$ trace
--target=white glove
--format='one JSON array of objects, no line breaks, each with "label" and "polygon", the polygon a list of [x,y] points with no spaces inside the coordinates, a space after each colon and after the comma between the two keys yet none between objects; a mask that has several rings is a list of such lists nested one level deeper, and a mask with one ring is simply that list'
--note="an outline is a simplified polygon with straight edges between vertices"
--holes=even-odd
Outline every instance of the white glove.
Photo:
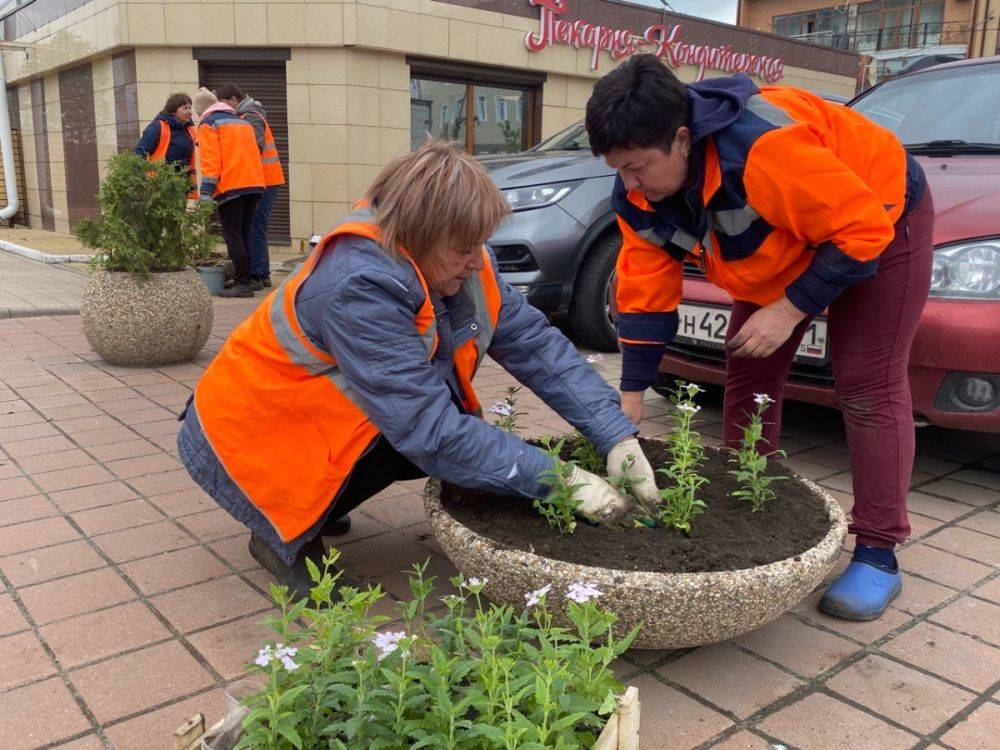
[{"label": "white glove", "polygon": [[656,484],[655,473],[645,456],[637,439],[633,437],[618,443],[609,453],[607,459],[607,473],[609,478],[620,478],[626,476],[632,481],[631,491],[646,512],[653,512],[661,500]]},{"label": "white glove", "polygon": [[571,485],[581,485],[577,488],[575,498],[580,501],[576,509],[580,513],[597,522],[607,525],[612,525],[623,518],[629,510],[630,504],[629,500],[614,489],[610,484],[600,477],[574,466],[572,475],[568,478]]}]

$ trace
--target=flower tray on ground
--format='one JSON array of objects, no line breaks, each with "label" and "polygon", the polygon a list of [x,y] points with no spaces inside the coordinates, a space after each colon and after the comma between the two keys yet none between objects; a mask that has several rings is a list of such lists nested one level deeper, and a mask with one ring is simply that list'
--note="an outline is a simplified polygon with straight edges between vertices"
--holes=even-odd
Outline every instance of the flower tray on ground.
[{"label": "flower tray on ground", "polygon": [[[618,708],[609,718],[607,723],[593,746],[592,750],[638,750],[640,711],[641,707],[637,687],[628,687],[625,692],[618,700]],[[223,750],[216,747],[216,741],[226,726],[230,726],[239,719],[231,713],[212,726],[206,729],[204,715],[199,712],[189,719],[174,732],[172,750]],[[231,703],[229,711],[240,709]]]},{"label": "flower tray on ground", "polygon": [[[549,608],[557,614],[571,583],[587,580],[605,593],[600,603],[620,617],[615,629],[622,633],[641,621],[644,627],[632,647],[644,648],[680,648],[715,642],[742,634],[776,618],[805,598],[834,566],[846,533],[846,520],[840,507],[824,490],[776,464],[772,470],[790,479],[772,484],[778,496],[760,512],[752,514],[749,503],[729,496],[736,487],[723,451],[707,449],[702,474],[711,481],[699,494],[709,507],[693,520],[689,537],[667,528],[613,530],[578,524],[574,534],[559,538],[529,503],[520,498],[491,496],[429,481],[425,490],[425,507],[433,529],[448,556],[465,575],[488,578],[485,594],[495,601],[521,605],[524,592],[552,583]],[[654,467],[665,463],[665,443],[644,439],[642,448]]]}]

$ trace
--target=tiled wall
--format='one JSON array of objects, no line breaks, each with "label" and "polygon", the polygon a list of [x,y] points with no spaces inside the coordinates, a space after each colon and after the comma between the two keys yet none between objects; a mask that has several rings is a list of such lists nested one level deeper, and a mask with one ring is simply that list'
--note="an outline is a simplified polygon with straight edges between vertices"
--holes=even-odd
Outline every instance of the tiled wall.
[{"label": "tiled wall", "polygon": [[96,197],[99,185],[97,134],[95,119],[95,103],[92,64],[88,62],[83,65],[59,72],[60,103],[66,179],[68,224],[72,227],[81,219],[96,217],[98,212]]},{"label": "tiled wall", "polygon": [[[115,124],[117,153],[134,147],[138,140],[141,131],[138,98],[138,92],[135,53],[132,49],[115,55],[110,59],[111,79],[113,95],[113,108],[105,124],[110,123]],[[102,79],[98,77],[94,80],[96,85]]]},{"label": "tiled wall", "polygon": [[[29,189],[29,211],[32,221],[32,226],[37,226],[33,220],[37,218],[44,229],[55,230],[55,215],[53,206],[52,185],[50,169],[50,157],[48,145],[48,121],[45,97],[45,86],[43,80],[39,78],[30,82],[30,102],[29,115],[32,133],[32,158],[29,163],[26,155],[25,170],[30,182],[31,170],[34,166],[35,177],[35,190]],[[32,207],[32,196],[36,204]]]}]

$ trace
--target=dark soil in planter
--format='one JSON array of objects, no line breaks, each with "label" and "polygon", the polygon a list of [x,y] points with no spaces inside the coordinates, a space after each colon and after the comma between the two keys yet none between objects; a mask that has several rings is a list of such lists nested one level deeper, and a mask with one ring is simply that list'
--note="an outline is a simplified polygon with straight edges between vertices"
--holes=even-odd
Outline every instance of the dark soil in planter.
[{"label": "dark soil in planter", "polygon": [[[660,572],[695,572],[735,570],[755,567],[798,555],[819,543],[831,527],[823,500],[778,462],[771,462],[771,474],[790,478],[771,484],[778,497],[759,512],[752,513],[749,502],[731,497],[731,492],[738,488],[735,478],[725,472],[735,467],[724,452],[708,448],[701,473],[711,481],[697,495],[708,504],[703,514],[693,518],[690,537],[669,528],[612,530],[579,522],[574,533],[560,538],[532,506],[532,501],[521,497],[499,496],[444,484],[442,504],[460,523],[505,547],[532,552],[543,556],[578,564],[615,569]],[[655,441],[641,440],[643,449],[654,469],[669,463],[665,444]],[[668,479],[657,473],[658,486],[664,487]]]}]

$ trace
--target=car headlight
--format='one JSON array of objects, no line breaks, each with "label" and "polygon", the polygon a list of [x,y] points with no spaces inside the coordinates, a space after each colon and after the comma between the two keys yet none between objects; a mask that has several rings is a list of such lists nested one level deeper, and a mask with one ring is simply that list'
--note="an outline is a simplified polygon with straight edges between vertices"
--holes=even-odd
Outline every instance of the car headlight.
[{"label": "car headlight", "polygon": [[939,248],[934,253],[930,296],[975,299],[1000,299],[1000,239],[971,242]]},{"label": "car headlight", "polygon": [[504,190],[503,194],[514,212],[538,208],[556,204],[568,195],[580,185],[580,181],[556,183],[544,185]]}]

